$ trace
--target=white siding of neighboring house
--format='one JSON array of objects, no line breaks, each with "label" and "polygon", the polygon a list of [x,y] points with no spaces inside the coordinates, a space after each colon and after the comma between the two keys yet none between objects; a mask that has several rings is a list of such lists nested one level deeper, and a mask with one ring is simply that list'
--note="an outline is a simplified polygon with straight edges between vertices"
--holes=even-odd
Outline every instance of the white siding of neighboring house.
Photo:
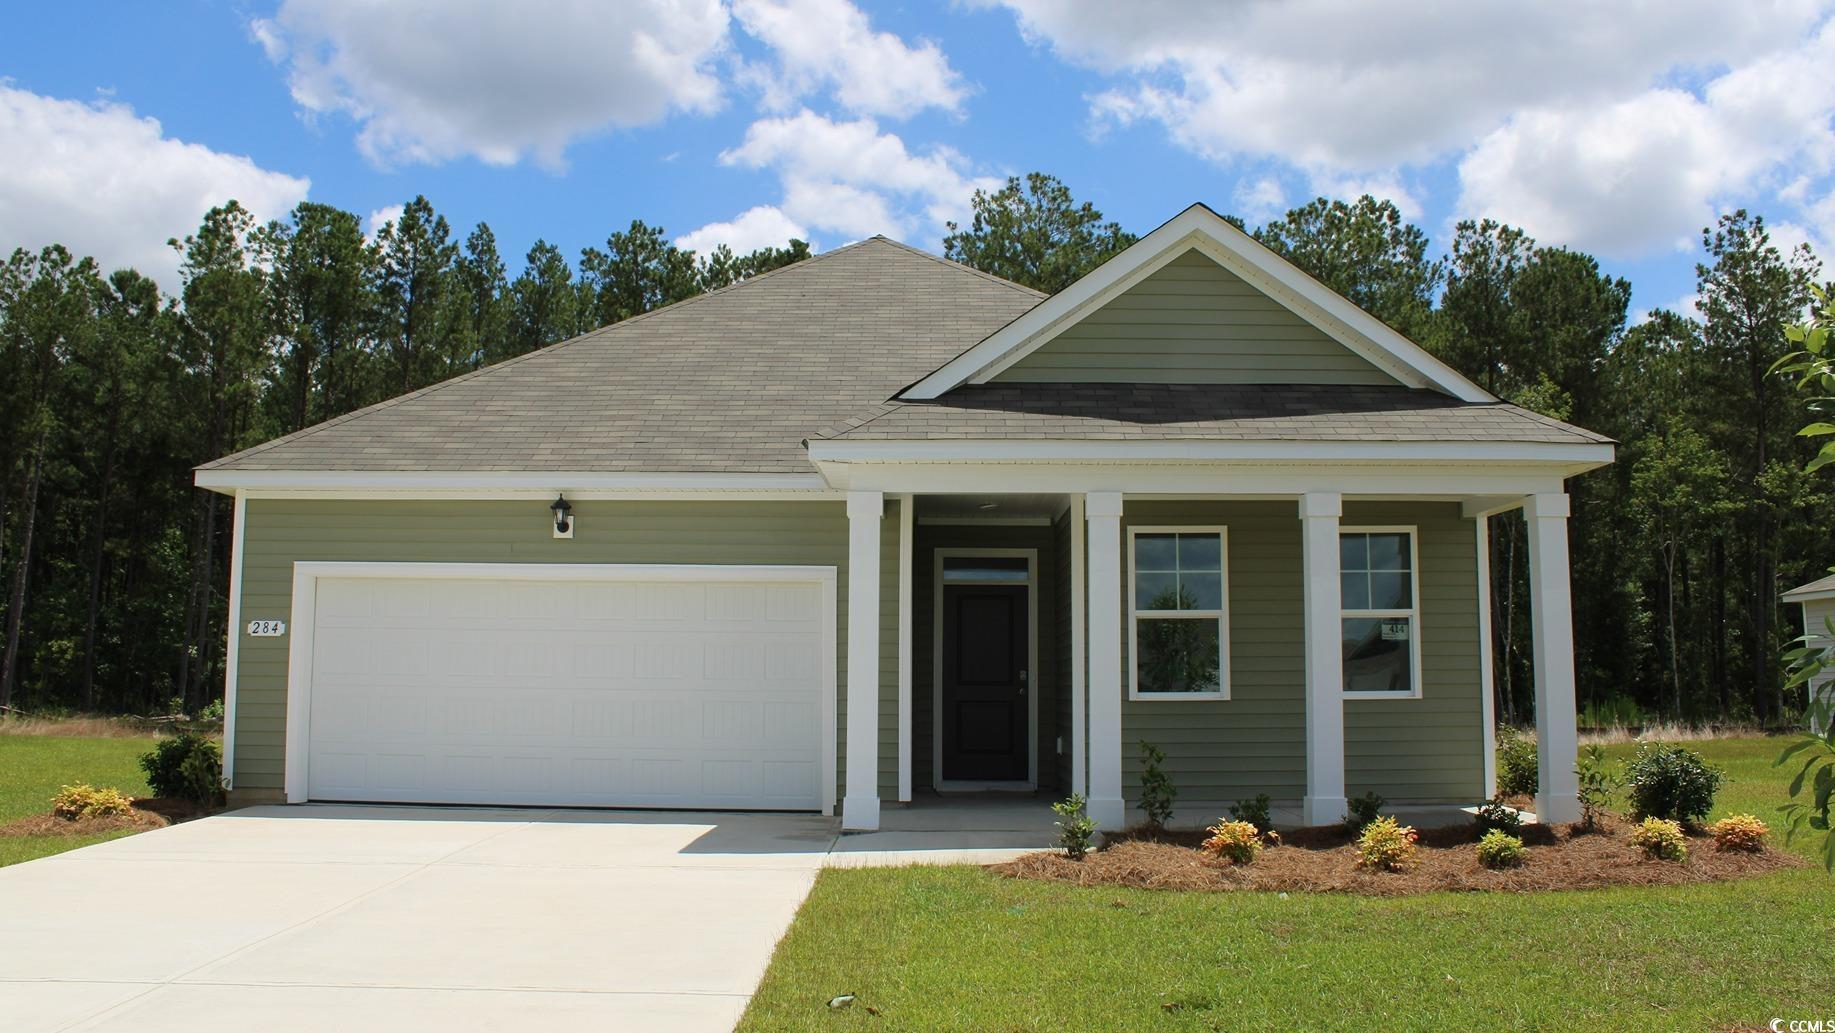
[{"label": "white siding of neighboring house", "polygon": [[[1828,648],[1835,645],[1829,637],[1828,620],[1835,615],[1835,599],[1819,599],[1802,602],[1805,632],[1812,637],[1810,644]],[[1812,700],[1819,697],[1825,701],[1832,702],[1831,686],[1835,681],[1835,668],[1825,671],[1812,681],[1808,689]]]}]

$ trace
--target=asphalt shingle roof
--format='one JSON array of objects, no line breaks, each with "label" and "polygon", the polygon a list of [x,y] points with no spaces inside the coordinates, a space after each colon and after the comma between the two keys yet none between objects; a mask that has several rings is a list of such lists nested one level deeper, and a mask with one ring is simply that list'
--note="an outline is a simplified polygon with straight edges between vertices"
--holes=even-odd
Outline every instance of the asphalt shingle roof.
[{"label": "asphalt shingle roof", "polygon": [[896,401],[883,404],[877,413],[826,437],[836,440],[933,439],[1253,440],[1496,441],[1569,444],[1610,442],[1607,438],[1509,404],[1469,404],[1434,391],[1395,386],[1013,383],[964,386],[929,401]]},{"label": "asphalt shingle roof", "polygon": [[961,387],[932,402],[888,400],[1040,302],[1045,295],[882,238],[874,238],[353,413],[208,464],[203,469],[252,471],[809,473],[804,440],[901,438],[1423,440],[1597,443],[1607,439],[1506,404],[1469,405],[1435,392],[1405,388],[1292,385],[999,384]]}]

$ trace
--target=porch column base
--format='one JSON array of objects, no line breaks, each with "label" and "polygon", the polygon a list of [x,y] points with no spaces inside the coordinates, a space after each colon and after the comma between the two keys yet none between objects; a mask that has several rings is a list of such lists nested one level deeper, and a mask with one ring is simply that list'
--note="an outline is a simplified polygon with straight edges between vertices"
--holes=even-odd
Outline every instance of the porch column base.
[{"label": "porch column base", "polygon": [[1095,799],[1087,801],[1086,812],[1099,830],[1106,831],[1120,831],[1127,826],[1126,816],[1127,810],[1125,802],[1117,797],[1110,799]]},{"label": "porch column base", "polygon": [[1535,813],[1539,822],[1546,825],[1557,824],[1566,824],[1580,821],[1582,817],[1582,809],[1575,794],[1546,795],[1539,793],[1534,796]]},{"label": "porch column base", "polygon": [[1339,796],[1306,796],[1302,802],[1302,823],[1307,826],[1318,826],[1335,824],[1341,821],[1349,810],[1346,798]]},{"label": "porch column base", "polygon": [[876,797],[846,796],[843,801],[842,810],[842,828],[847,831],[875,831],[879,829],[881,820],[880,811],[880,800]]}]

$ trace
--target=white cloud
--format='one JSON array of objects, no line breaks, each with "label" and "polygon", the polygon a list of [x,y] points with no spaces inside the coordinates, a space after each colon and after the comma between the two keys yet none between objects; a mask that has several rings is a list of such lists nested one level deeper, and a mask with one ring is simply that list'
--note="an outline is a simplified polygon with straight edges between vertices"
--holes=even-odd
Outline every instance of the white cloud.
[{"label": "white cloud", "polygon": [[284,0],[273,18],[253,21],[250,30],[272,60],[286,63],[292,97],[309,115],[346,114],[358,124],[358,147],[376,164],[441,161],[468,155],[494,165],[510,165],[529,155],[548,167],[559,167],[570,141],[595,131],[654,123],[676,112],[707,112],[719,107],[721,86],[708,67],[727,45],[728,13],[718,0],[621,0],[615,4],[545,0],[508,4],[487,0],[414,0],[385,4],[361,0]]},{"label": "white cloud", "polygon": [[1488,214],[1518,222],[1547,240],[1627,255],[1669,245],[1692,232],[1723,200],[1782,185],[1784,166],[1803,159],[1825,173],[1833,151],[1827,127],[1835,108],[1827,45],[1816,31],[1828,12],[1827,0],[1642,0],[1604,5],[1575,0],[1528,4],[1475,4],[1459,0],[1397,0],[1379,5],[1333,0],[1220,4],[1174,0],[977,0],[1012,8],[1024,34],[1062,56],[1113,78],[1090,102],[1097,123],[1162,125],[1177,144],[1218,163],[1282,162],[1323,189],[1342,194],[1364,184],[1406,206],[1419,204],[1401,186],[1400,170],[1454,163],[1466,194],[1458,214]]},{"label": "white cloud", "polygon": [[206,210],[234,198],[260,218],[277,218],[306,197],[310,181],[261,168],[251,160],[166,136],[157,119],[138,116],[126,105],[109,102],[87,103],[45,97],[0,83],[0,176],[0,251],[62,243],[78,255],[94,255],[106,270],[130,265],[159,280],[166,291],[177,290],[179,257],[165,242],[193,231]]},{"label": "white cloud", "polygon": [[832,89],[836,102],[852,113],[904,118],[930,107],[957,111],[967,90],[939,47],[930,40],[911,45],[892,33],[872,30],[867,16],[848,0],[736,0],[732,13],[746,32],[773,49],[776,67],[747,66],[743,76],[762,90],[766,107],[780,111],[790,109],[797,100],[823,87]]},{"label": "white cloud", "polygon": [[1245,178],[1239,182],[1234,197],[1236,213],[1250,223],[1263,223],[1282,214],[1287,208],[1287,192],[1276,176],[1266,175],[1251,181]]},{"label": "white cloud", "polygon": [[674,239],[674,244],[704,256],[723,244],[740,256],[765,247],[781,247],[792,238],[809,241],[808,231],[775,206],[761,205],[747,210],[729,221],[710,223]]},{"label": "white cloud", "polygon": [[910,152],[898,135],[882,132],[872,119],[837,121],[804,110],[791,117],[761,119],[749,127],[742,144],[721,154],[723,164],[775,171],[784,189],[780,211],[798,224],[828,230],[856,239],[881,233],[931,244],[940,239],[945,221],[963,218],[975,189],[994,190],[1002,184],[998,178],[972,175],[962,155],[942,146],[921,154]]},{"label": "white cloud", "polygon": [[394,204],[381,207],[371,212],[364,220],[364,232],[367,237],[373,237],[378,234],[385,225],[398,221],[405,211],[405,204]]}]

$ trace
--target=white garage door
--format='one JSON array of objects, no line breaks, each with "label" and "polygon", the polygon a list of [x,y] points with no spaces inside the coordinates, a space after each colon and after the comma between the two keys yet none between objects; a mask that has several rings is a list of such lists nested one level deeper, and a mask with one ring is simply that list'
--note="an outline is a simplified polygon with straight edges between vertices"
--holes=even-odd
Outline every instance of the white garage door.
[{"label": "white garage door", "polygon": [[648,580],[356,577],[317,577],[311,642],[307,794],[316,800],[749,809],[821,809],[824,802],[824,688],[832,674],[832,636],[824,634],[828,595],[820,580],[683,580],[660,575]]}]

